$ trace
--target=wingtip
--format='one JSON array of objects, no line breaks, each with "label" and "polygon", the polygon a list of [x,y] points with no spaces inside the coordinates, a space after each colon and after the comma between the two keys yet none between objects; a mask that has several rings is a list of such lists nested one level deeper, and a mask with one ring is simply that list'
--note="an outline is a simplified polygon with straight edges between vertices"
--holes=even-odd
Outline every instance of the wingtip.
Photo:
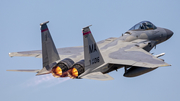
[{"label": "wingtip", "polygon": [[171,66],[173,65],[167,64],[163,64],[165,65],[161,65],[160,67]]},{"label": "wingtip", "polygon": [[11,53],[9,53],[9,57],[13,57],[13,54]]}]

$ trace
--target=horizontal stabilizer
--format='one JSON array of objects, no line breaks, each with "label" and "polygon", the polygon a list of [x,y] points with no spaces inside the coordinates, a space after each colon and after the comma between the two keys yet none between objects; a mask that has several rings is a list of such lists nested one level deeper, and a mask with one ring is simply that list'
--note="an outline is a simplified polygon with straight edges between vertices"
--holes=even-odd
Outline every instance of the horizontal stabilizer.
[{"label": "horizontal stabilizer", "polygon": [[10,71],[23,72],[33,72],[37,73],[41,70],[36,69],[38,70],[7,70],[5,71]]},{"label": "horizontal stabilizer", "polygon": [[42,75],[52,73],[45,68],[47,67],[42,67],[44,68],[40,70],[36,75],[37,76],[38,75]]},{"label": "horizontal stabilizer", "polygon": [[113,78],[107,74],[103,74],[100,72],[95,72],[88,74],[80,78],[90,79],[97,80],[105,81],[109,80],[113,80],[115,78]]}]

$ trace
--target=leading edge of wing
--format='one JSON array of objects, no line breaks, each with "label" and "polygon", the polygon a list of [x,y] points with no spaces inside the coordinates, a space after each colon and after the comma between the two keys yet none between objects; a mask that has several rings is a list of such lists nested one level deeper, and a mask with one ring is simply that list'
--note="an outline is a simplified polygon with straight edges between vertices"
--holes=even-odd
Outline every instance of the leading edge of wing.
[{"label": "leading edge of wing", "polygon": [[130,43],[123,47],[119,47],[117,50],[117,48],[110,52],[106,52],[107,55],[108,53],[109,63],[116,64],[126,65],[133,66],[142,67],[153,68],[167,66],[171,66],[160,59],[154,56],[148,52],[139,47],[134,44]]}]

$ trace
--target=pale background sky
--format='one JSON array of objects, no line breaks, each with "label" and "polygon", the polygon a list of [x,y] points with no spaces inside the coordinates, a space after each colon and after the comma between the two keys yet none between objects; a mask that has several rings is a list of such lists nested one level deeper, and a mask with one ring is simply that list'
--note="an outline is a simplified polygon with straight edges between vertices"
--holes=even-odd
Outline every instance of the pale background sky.
[{"label": "pale background sky", "polygon": [[[179,64],[180,36],[180,0],[28,0],[1,0],[0,7],[0,64],[1,62],[0,71],[0,100],[3,101],[180,101],[180,68]],[[100,81],[83,79],[79,80],[61,79],[52,77],[51,75],[41,76],[35,76],[35,73],[7,72],[7,69],[42,69],[42,62],[40,58],[28,57],[16,57],[10,58],[7,53],[11,52],[37,50],[41,50],[41,44],[40,23],[47,21],[51,21],[48,25],[56,46],[57,48],[64,47],[79,46],[83,44],[83,39],[81,29],[86,26],[92,24],[91,30],[97,42],[98,41],[111,37],[118,37],[134,25],[142,20],[147,20],[159,27],[167,28],[173,31],[174,35],[167,41],[159,45],[150,52],[157,54],[164,52],[167,54],[162,57],[168,63],[173,66],[167,67],[161,67],[151,72],[135,78],[129,78],[123,77],[124,69],[119,69],[117,73],[116,71],[109,73],[114,79],[110,81]]]}]

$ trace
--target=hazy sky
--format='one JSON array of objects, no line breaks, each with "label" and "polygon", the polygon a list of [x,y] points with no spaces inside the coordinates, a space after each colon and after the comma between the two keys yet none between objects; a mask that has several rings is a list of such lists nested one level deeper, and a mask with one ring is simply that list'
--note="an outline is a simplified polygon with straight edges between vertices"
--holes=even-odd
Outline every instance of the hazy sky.
[{"label": "hazy sky", "polygon": [[[0,7],[0,64],[1,62],[0,71],[0,95],[1,101],[77,101],[151,101],[180,101],[180,73],[179,60],[180,40],[180,9],[180,0],[50,0],[28,0],[30,1],[22,0],[1,0]],[[109,73],[114,79],[110,81],[100,81],[84,79],[76,80],[55,78],[51,75],[39,76],[35,76],[35,73],[9,72],[5,71],[8,69],[42,69],[42,61],[40,58],[28,57],[16,57],[10,58],[7,53],[11,52],[37,50],[41,50],[41,44],[40,23],[47,21],[49,21],[48,26],[57,48],[63,47],[80,46],[83,44],[83,39],[81,29],[84,27],[92,24],[91,30],[97,42],[98,41],[111,37],[118,37],[134,25],[142,20],[146,20],[150,21],[159,27],[167,28],[173,31],[174,35],[167,41],[159,45],[151,51],[151,53],[158,54],[164,52],[167,54],[162,57],[166,62],[172,65],[168,67],[161,67],[151,72],[135,78],[129,78],[123,77],[124,69],[119,69],[117,73],[116,71]]]}]

